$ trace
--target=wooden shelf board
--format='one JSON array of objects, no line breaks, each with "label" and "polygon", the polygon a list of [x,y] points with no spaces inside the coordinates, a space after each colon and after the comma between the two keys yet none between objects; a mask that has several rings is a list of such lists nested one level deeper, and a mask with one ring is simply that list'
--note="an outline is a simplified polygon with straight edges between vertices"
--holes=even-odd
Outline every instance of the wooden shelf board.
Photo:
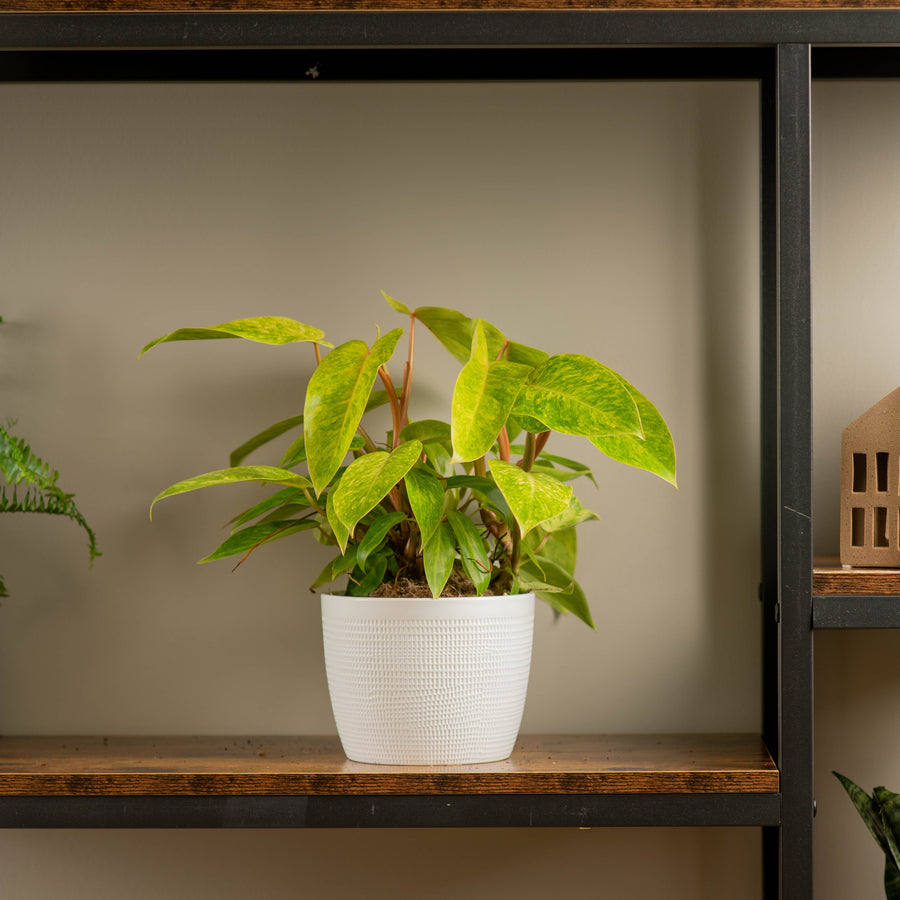
[{"label": "wooden shelf board", "polygon": [[415,11],[516,10],[605,10],[660,11],[712,9],[772,10],[896,9],[898,0],[9,0],[0,10],[0,16],[4,13],[102,13],[125,12],[187,13],[220,12],[367,11]]},{"label": "wooden shelf board", "polygon": [[854,595],[882,596],[887,597],[894,595],[900,600],[900,568],[843,568],[837,558],[824,558],[815,560],[813,572],[813,594],[822,596],[833,595],[847,596]]},{"label": "wooden shelf board", "polygon": [[779,792],[779,772],[758,735],[734,734],[628,735],[522,736],[509,760],[486,764],[445,767],[371,766],[347,761],[336,737],[245,736],[161,737],[0,737],[0,796],[91,796],[328,795],[651,794],[770,794]]}]

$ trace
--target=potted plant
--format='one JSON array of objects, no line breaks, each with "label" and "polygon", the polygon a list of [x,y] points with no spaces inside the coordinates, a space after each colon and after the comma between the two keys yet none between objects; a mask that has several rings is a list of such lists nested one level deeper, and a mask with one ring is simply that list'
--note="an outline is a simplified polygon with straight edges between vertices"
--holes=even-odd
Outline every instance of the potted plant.
[{"label": "potted plant", "polygon": [[[411,309],[384,293],[389,306],[408,320],[407,353],[401,374],[387,369],[404,333],[400,327],[378,335],[372,345],[354,339],[333,347],[320,329],[280,316],[243,319],[207,328],[180,329],[146,344],[141,353],[165,342],[236,338],[271,344],[308,342],[317,362],[308,383],[303,410],[255,435],[231,454],[230,467],[180,481],[161,492],[150,506],[164,498],[205,487],[251,481],[276,489],[232,520],[230,536],[201,562],[239,555],[241,561],[262,545],[304,530],[335,549],[335,556],[311,583],[314,590],[347,576],[346,590],[322,596],[326,667],[338,729],[348,757],[365,762],[446,763],[505,758],[511,751],[521,719],[531,651],[534,596],[594,627],[584,591],[575,579],[576,525],[598,517],[579,502],[569,481],[593,477],[588,465],[548,451],[552,431],[581,436],[613,460],[647,470],[675,484],[675,452],[668,426],[652,403],[620,375],[587,355],[547,353],[511,340],[489,322],[436,306]],[[452,393],[449,420],[415,419],[412,399],[418,325],[424,325],[462,365]],[[248,454],[289,431],[297,434],[276,466],[244,465]],[[364,422],[366,412],[387,405],[392,425],[380,444]],[[398,688],[397,683],[413,672],[431,679],[425,686]],[[462,667],[461,686],[451,686],[449,671],[457,663]],[[500,738],[484,734],[494,724],[504,726]],[[482,675],[495,677],[493,688],[476,682]],[[378,707],[382,702],[393,708],[393,718]]]},{"label": "potted plant", "polygon": [[874,838],[885,855],[884,885],[887,900],[900,900],[900,795],[890,792],[884,787],[875,787],[871,796],[848,778],[834,771],[834,773],[847,792],[851,800]]}]

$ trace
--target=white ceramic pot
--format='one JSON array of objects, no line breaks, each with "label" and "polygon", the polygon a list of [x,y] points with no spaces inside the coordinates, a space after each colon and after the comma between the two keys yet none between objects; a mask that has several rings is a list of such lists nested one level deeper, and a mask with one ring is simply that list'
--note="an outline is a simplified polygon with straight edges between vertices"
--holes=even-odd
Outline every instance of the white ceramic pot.
[{"label": "white ceramic pot", "polygon": [[350,760],[375,764],[444,765],[497,761],[509,757],[520,727],[530,669],[534,620],[534,594],[506,596],[429,599],[374,598],[322,595],[322,616],[326,669],[333,711],[344,751]]}]

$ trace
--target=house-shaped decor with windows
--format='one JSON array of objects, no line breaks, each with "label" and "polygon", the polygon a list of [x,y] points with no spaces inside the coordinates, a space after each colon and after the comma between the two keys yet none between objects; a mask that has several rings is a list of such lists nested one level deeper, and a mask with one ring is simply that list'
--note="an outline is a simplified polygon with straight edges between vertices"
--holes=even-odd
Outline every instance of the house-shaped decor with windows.
[{"label": "house-shaped decor with windows", "polygon": [[840,556],[842,565],[866,567],[900,567],[900,387],[876,404],[845,428],[842,435],[841,476]]}]

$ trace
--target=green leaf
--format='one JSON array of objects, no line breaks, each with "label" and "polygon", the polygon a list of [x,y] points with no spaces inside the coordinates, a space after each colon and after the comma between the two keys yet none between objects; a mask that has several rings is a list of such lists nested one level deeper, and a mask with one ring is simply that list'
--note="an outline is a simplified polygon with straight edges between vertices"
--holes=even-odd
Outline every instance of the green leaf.
[{"label": "green leaf", "polygon": [[489,585],[492,572],[492,568],[485,543],[483,538],[473,523],[468,517],[456,510],[448,510],[447,517],[459,547],[461,563],[466,574],[475,586],[476,594],[481,596]]},{"label": "green leaf", "polygon": [[541,527],[544,531],[553,532],[569,529],[586,521],[593,520],[599,520],[599,516],[594,512],[584,507],[577,496],[573,494],[567,509],[560,514],[542,523]]},{"label": "green leaf", "polygon": [[555,564],[565,571],[571,573],[575,571],[577,556],[577,530],[573,528],[544,534],[543,528],[539,528],[531,533],[528,540],[537,555]]},{"label": "green leaf", "polygon": [[889,851],[888,855],[895,867],[899,878],[900,876],[900,849],[897,842],[900,837],[900,795],[887,790],[884,786],[874,787],[873,796],[875,801],[880,807],[882,818],[882,822]]},{"label": "green leaf", "polygon": [[382,295],[389,305],[396,311],[402,314],[411,315],[412,311],[403,303],[390,296],[383,290],[381,290]]},{"label": "green leaf", "polygon": [[573,614],[594,630],[595,627],[583,589],[573,578],[572,574],[545,557],[537,555],[537,565],[529,560],[523,561],[520,567],[519,578],[520,586],[526,588],[530,582],[547,582],[554,589],[548,592],[536,586],[535,593],[560,612]]},{"label": "green leaf", "polygon": [[232,526],[232,533],[254,519],[286,506],[292,506],[301,505],[306,507],[310,505],[303,490],[295,488],[285,488],[268,496],[264,499],[231,519],[228,524]]},{"label": "green leaf", "polygon": [[529,366],[532,369],[538,368],[549,360],[549,354],[541,350],[510,341],[505,356],[507,360]]},{"label": "green leaf", "polygon": [[436,474],[443,478],[448,478],[453,476],[456,470],[454,465],[451,460],[451,452],[440,443],[427,443],[423,446],[427,462]]},{"label": "green leaf", "polygon": [[452,572],[456,554],[456,541],[453,529],[447,522],[442,522],[434,532],[430,539],[423,546],[423,557],[425,573],[427,582],[434,598],[439,598]]},{"label": "green leaf", "polygon": [[346,552],[329,561],[312,584],[310,586],[310,590],[314,590],[323,585],[331,583],[342,574],[351,570],[356,564],[358,545],[351,545]]},{"label": "green leaf", "polygon": [[[438,307],[420,307],[415,310],[415,315],[435,336],[456,359],[463,363],[467,362],[471,355],[476,321],[455,310]],[[490,359],[496,359],[506,341],[504,335],[491,324],[482,320]]]},{"label": "green leaf", "polygon": [[204,563],[247,552],[259,545],[305,530],[316,527],[316,523],[309,520],[300,522],[289,520],[255,524],[234,533],[215,549],[212,553],[197,562]]},{"label": "green leaf", "polygon": [[556,465],[570,470],[579,476],[588,478],[596,487],[597,484],[592,471],[590,467],[578,461],[557,455],[545,452],[541,452],[538,459],[541,461],[546,460]]},{"label": "green leaf", "polygon": [[468,489],[483,504],[488,504],[499,512],[504,521],[511,522],[511,514],[506,500],[493,479],[472,475],[455,475],[446,479],[446,485],[449,489],[458,488]]},{"label": "green leaf", "polygon": [[568,508],[572,495],[572,488],[546,475],[529,473],[515,465],[499,460],[490,460],[490,470],[524,536],[534,527],[562,513]]},{"label": "green leaf", "polygon": [[383,583],[384,577],[387,570],[387,556],[378,556],[373,560],[373,564],[365,574],[358,567],[351,574],[351,580],[349,584],[347,593],[353,596],[368,596]]},{"label": "green leaf", "polygon": [[836,772],[833,772],[845,789],[868,829],[884,853],[889,855],[889,847],[884,832],[880,808],[876,801],[868,795],[857,785],[848,778]]},{"label": "green leaf", "polygon": [[381,501],[404,477],[417,461],[422,451],[422,444],[416,440],[401,445],[391,453],[380,451],[367,454],[355,460],[347,467],[340,482],[333,492],[333,506],[329,511],[329,520],[334,528],[332,513],[346,528],[351,535],[358,521]]},{"label": "green leaf", "polygon": [[283,420],[270,426],[249,439],[231,453],[229,462],[231,467],[237,467],[250,453],[293,428],[302,425],[303,417],[298,415]]},{"label": "green leaf", "polygon": [[483,322],[478,319],[471,348],[471,356],[457,378],[451,405],[451,434],[455,462],[471,461],[482,457],[491,449],[506,421],[522,386],[531,371],[529,367],[505,361],[491,361]]},{"label": "green leaf", "polygon": [[599,435],[630,434],[642,436],[641,420],[635,400],[619,376],[612,370],[589,357],[575,354],[560,354],[552,357],[531,375],[519,394],[513,410],[526,430],[532,430],[528,418],[536,419],[550,429],[563,433],[592,437]]},{"label": "green leaf", "polygon": [[320,329],[305,324],[289,318],[276,316],[264,316],[236,320],[205,328],[182,328],[154,340],[144,346],[140,352],[139,357],[153,347],[161,343],[195,340],[230,339],[240,338],[273,345],[282,345],[295,342],[311,342],[330,347],[332,345],[324,340],[324,332]]},{"label": "green leaf", "polygon": [[442,517],[444,502],[444,490],[439,480],[422,468],[414,467],[405,475],[405,484],[410,506],[420,531],[422,544],[426,544],[437,529]]},{"label": "green leaf", "polygon": [[400,436],[403,441],[418,440],[425,444],[438,443],[450,450],[452,446],[451,439],[451,428],[448,423],[433,419],[426,419],[410,423],[401,431]]},{"label": "green leaf", "polygon": [[327,521],[333,532],[338,545],[343,553],[347,553],[347,546],[351,529],[347,528],[336,513],[334,509],[334,497],[336,489],[331,489],[327,495],[326,504],[326,515]]},{"label": "green leaf", "polygon": [[396,525],[406,520],[406,516],[403,512],[397,511],[377,518],[370,526],[358,546],[357,563],[361,570],[365,573],[367,559],[372,553],[378,550],[386,539],[389,531]]},{"label": "green leaf", "polygon": [[304,409],[306,428],[306,449],[310,475],[317,495],[321,494],[339,468],[350,447],[370,395],[379,367],[389,360],[403,332],[398,328],[379,338],[371,349],[362,341],[354,340],[338,346],[324,358],[311,377],[308,385]]},{"label": "green leaf", "polygon": [[631,435],[591,436],[590,441],[606,455],[618,462],[648,471],[676,486],[676,456],[673,440],[667,425],[660,413],[648,399],[622,378],[623,384],[635,402],[640,415],[643,439]]},{"label": "green leaf", "polygon": [[310,486],[310,480],[289,470],[268,466],[244,466],[219,470],[203,474],[175,483],[157,495],[151,503],[150,511],[151,519],[153,507],[159,500],[179,494],[207,487],[249,482],[269,483],[301,488]]}]

